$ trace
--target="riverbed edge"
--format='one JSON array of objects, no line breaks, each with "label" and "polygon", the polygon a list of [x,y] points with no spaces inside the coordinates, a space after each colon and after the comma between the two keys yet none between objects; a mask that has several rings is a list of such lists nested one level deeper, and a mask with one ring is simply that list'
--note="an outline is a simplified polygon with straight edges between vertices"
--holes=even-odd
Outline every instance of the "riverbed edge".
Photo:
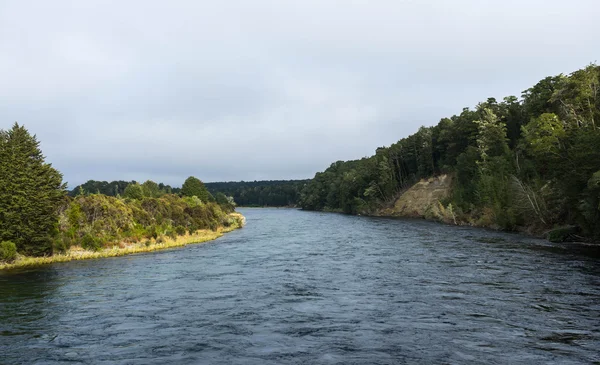
[{"label": "riverbed edge", "polygon": [[0,270],[7,270],[21,268],[38,266],[55,263],[82,260],[104,258],[116,257],[140,253],[151,252],[167,249],[188,246],[186,245],[205,243],[221,237],[226,233],[242,228],[246,222],[245,217],[240,213],[235,212],[229,214],[234,223],[228,227],[222,226],[217,228],[215,231],[206,229],[196,231],[192,234],[187,233],[184,235],[173,238],[164,236],[144,242],[140,241],[133,243],[126,244],[122,243],[114,246],[96,251],[85,250],[79,246],[74,246],[69,249],[65,253],[55,254],[51,256],[37,257],[18,255],[15,261],[10,263],[0,263]]}]

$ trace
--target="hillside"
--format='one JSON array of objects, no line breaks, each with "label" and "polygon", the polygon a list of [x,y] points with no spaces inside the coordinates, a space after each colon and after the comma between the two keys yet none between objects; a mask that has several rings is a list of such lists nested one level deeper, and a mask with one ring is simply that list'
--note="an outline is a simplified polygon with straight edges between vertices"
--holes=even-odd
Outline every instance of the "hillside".
[{"label": "hillside", "polygon": [[[577,240],[600,241],[600,130],[600,67],[592,64],[568,75],[563,74],[547,77],[523,92],[520,97],[508,96],[499,101],[490,97],[473,109],[465,108],[458,114],[441,120],[434,127],[424,127],[388,147],[377,148],[374,155],[359,160],[334,162],[324,172],[318,172],[302,191],[299,205],[306,210],[340,211],[350,214],[381,214],[435,217],[441,214],[442,220],[510,230],[546,231],[567,225]],[[453,176],[451,186],[448,178],[430,179],[435,176]]]}]

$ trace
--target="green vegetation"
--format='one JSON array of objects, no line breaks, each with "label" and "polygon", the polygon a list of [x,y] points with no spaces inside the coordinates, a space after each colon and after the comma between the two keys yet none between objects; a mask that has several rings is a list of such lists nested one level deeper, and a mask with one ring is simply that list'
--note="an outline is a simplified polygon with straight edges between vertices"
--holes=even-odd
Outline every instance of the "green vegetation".
[{"label": "green vegetation", "polygon": [[104,248],[125,243],[131,243],[153,239],[158,240],[163,236],[175,237],[189,233],[192,234],[199,230],[208,229],[215,231],[220,227],[231,225],[229,214],[234,210],[229,207],[222,207],[214,202],[204,202],[196,196],[188,197],[181,197],[171,194],[167,194],[157,198],[152,197],[126,198],[113,197],[100,194],[78,196],[66,199],[63,205],[59,210],[59,234],[55,242],[54,250],[61,252],[67,251],[74,243],[92,251],[97,251]]},{"label": "green vegetation", "polygon": [[[156,245],[189,243],[189,239],[219,236],[200,232],[221,232],[225,229],[242,226],[241,218],[233,214],[234,206],[229,199],[221,194],[216,201],[198,178],[191,177],[186,180],[181,196],[173,194],[170,187],[149,180],[142,184],[117,182],[111,183],[96,183],[91,181],[77,188],[78,194],[73,197],[67,195],[61,174],[44,161],[37,139],[24,128],[15,123],[11,130],[0,132],[0,225],[0,262],[6,262],[31,262],[25,257],[49,257],[56,253],[68,258],[72,247],[79,247],[91,252],[99,252],[112,247],[119,247],[121,253],[127,251],[129,246],[143,242],[147,250],[155,249]],[[92,188],[107,190],[116,196],[85,192]],[[188,237],[182,240],[177,237]]]},{"label": "green vegetation", "polygon": [[524,228],[539,232],[562,226],[572,226],[565,235],[562,229],[552,236],[600,241],[600,66],[590,65],[571,74],[545,78],[523,93],[521,99],[510,95],[499,102],[492,97],[477,105],[474,111],[465,107],[460,114],[441,119],[435,127],[422,127],[414,134],[400,140],[391,146],[378,148],[374,156],[353,161],[337,161],[323,172],[318,172],[302,191],[300,205],[303,209],[340,211],[352,214],[370,214],[394,202],[402,192],[420,179],[446,173],[453,176],[452,196],[441,203],[441,208],[452,207],[452,214],[459,222],[511,230]]},{"label": "green vegetation", "polygon": [[[113,182],[89,180],[85,183],[77,186],[71,190],[68,194],[73,197],[78,195],[101,194],[109,196],[124,196],[126,188],[132,184],[139,184],[135,181],[113,181]],[[158,183],[157,186],[161,194],[180,194],[180,188],[173,188],[170,186],[162,183]],[[150,186],[153,188],[155,183],[151,182]]]},{"label": "green vegetation", "polygon": [[181,195],[189,197],[195,196],[199,198],[203,201],[209,202],[214,202],[215,200],[213,196],[208,191],[203,182],[196,178],[191,176],[192,177],[187,178],[182,186],[181,191]]},{"label": "green vegetation", "polygon": [[274,181],[232,182],[214,182],[205,184],[209,191],[214,194],[216,199],[219,192],[227,196],[231,196],[238,206],[253,206],[257,207],[268,206],[274,207],[297,206],[300,196],[300,192],[304,186],[310,180],[272,180]]},{"label": "green vegetation", "polygon": [[12,262],[16,259],[17,255],[17,248],[15,244],[13,242],[9,241],[4,241],[0,242],[0,262]]},{"label": "green vegetation", "polygon": [[35,136],[31,136],[25,128],[15,123],[11,130],[5,131],[0,131],[0,194],[0,241],[11,241],[16,244],[17,250],[21,253],[33,256],[47,255],[52,253],[52,243],[57,234],[57,209],[65,195],[65,186],[62,182],[62,175],[49,164],[45,163],[45,159],[39,147],[39,143]]},{"label": "green vegetation", "polygon": [[242,227],[244,223],[244,217],[237,213],[231,213],[229,216],[230,225],[227,227],[220,228],[215,231],[209,230],[202,230],[198,231],[193,234],[184,234],[179,236],[173,237],[166,236],[134,243],[123,244],[102,249],[97,251],[85,250],[78,246],[75,246],[63,253],[56,253],[52,256],[32,257],[18,255],[14,262],[0,262],[0,269],[5,269],[32,266],[60,262],[108,257],[114,257],[143,252],[150,252],[170,248],[180,247],[190,244],[195,244],[213,240],[232,230]]},{"label": "green vegetation", "polygon": [[202,200],[213,201],[213,197],[222,206],[230,205],[232,208],[236,205],[257,207],[268,206],[274,207],[297,206],[301,190],[309,180],[282,180],[242,182],[222,182],[200,183],[193,178],[185,183],[185,190],[160,183],[156,184],[150,181],[140,184],[135,181],[128,182],[124,181],[115,181],[111,182],[90,180],[69,192],[70,196],[74,197],[78,195],[101,194],[116,197],[121,196],[136,199],[143,197],[159,197],[166,194],[190,195],[197,194]]}]

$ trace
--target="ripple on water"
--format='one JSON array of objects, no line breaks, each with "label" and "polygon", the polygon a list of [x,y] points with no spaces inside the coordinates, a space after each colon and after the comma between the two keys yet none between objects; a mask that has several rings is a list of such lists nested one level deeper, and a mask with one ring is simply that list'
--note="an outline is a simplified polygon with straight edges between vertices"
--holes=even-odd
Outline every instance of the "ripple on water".
[{"label": "ripple on water", "polygon": [[61,364],[65,363],[130,364],[198,363],[225,364],[366,364],[464,364],[572,364],[600,362],[600,265],[596,255],[587,255],[585,246],[573,251],[567,247],[516,235],[464,227],[452,227],[416,220],[399,220],[304,212],[290,209],[245,209],[248,225],[211,243],[162,252],[111,259],[75,262],[0,274],[0,364]]}]

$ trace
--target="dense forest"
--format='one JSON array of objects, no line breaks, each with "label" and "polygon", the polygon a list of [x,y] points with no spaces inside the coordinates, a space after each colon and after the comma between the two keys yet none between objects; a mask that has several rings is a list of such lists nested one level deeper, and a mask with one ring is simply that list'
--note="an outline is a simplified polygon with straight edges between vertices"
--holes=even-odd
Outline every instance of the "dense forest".
[{"label": "dense forest", "polygon": [[[36,138],[23,127],[15,123],[11,130],[0,130],[0,217],[0,261],[9,262],[14,260],[18,254],[26,256],[47,256],[68,250],[72,245],[78,245],[88,250],[95,250],[134,242],[159,243],[167,237],[172,238],[194,233],[202,229],[216,230],[220,227],[227,227],[237,223],[227,214],[234,211],[234,203],[219,192],[213,197],[199,178],[188,177],[176,195],[171,188],[153,182],[118,184],[101,184],[94,186],[93,193],[85,193],[85,187],[80,187],[74,197],[68,195],[60,173],[45,161]],[[109,194],[102,194],[104,188]]]},{"label": "dense forest", "polygon": [[450,174],[453,178],[452,197],[441,203],[458,217],[458,221],[510,230],[527,227],[540,231],[569,224],[571,233],[579,239],[600,240],[600,67],[593,64],[570,74],[547,77],[522,93],[521,98],[509,96],[500,101],[494,98],[489,98],[472,109],[464,108],[460,114],[441,119],[434,127],[422,127],[414,134],[402,139],[388,147],[377,148],[374,156],[352,161],[337,161],[324,171],[317,173],[301,192],[300,207],[309,210],[331,210],[354,214],[369,214],[393,201],[408,187],[420,179],[442,174]]},{"label": "dense forest", "polygon": [[212,194],[222,193],[233,198],[235,202],[238,206],[269,206],[273,207],[296,206],[300,197],[300,192],[304,186],[310,180],[271,180],[273,181],[233,182],[220,182],[206,183],[207,188]]},{"label": "dense forest", "polygon": [[[128,185],[137,184],[136,180],[130,181],[124,181],[122,180],[109,182],[105,181],[100,181],[90,180],[82,184],[77,186],[67,193],[68,195],[74,197],[78,195],[95,194],[102,194],[108,196],[123,196]],[[173,188],[170,186],[162,183],[158,183],[158,189],[162,192],[166,193],[179,194],[181,189],[179,188]]]},{"label": "dense forest", "polygon": [[[229,199],[233,198],[233,203],[239,206],[254,207],[268,206],[273,207],[296,206],[300,197],[300,191],[309,180],[269,180],[271,181],[212,182],[204,184],[211,195],[206,198],[211,200],[213,196],[221,201],[225,197]],[[73,197],[78,195],[101,194],[109,196],[126,196],[125,191],[129,185],[137,185],[137,181],[111,181],[113,182],[89,180],[85,183],[74,188],[68,194]],[[158,194],[180,194],[182,189],[161,183],[156,184],[150,180],[140,184],[143,189],[149,189],[157,193],[150,193],[151,196]]]}]

